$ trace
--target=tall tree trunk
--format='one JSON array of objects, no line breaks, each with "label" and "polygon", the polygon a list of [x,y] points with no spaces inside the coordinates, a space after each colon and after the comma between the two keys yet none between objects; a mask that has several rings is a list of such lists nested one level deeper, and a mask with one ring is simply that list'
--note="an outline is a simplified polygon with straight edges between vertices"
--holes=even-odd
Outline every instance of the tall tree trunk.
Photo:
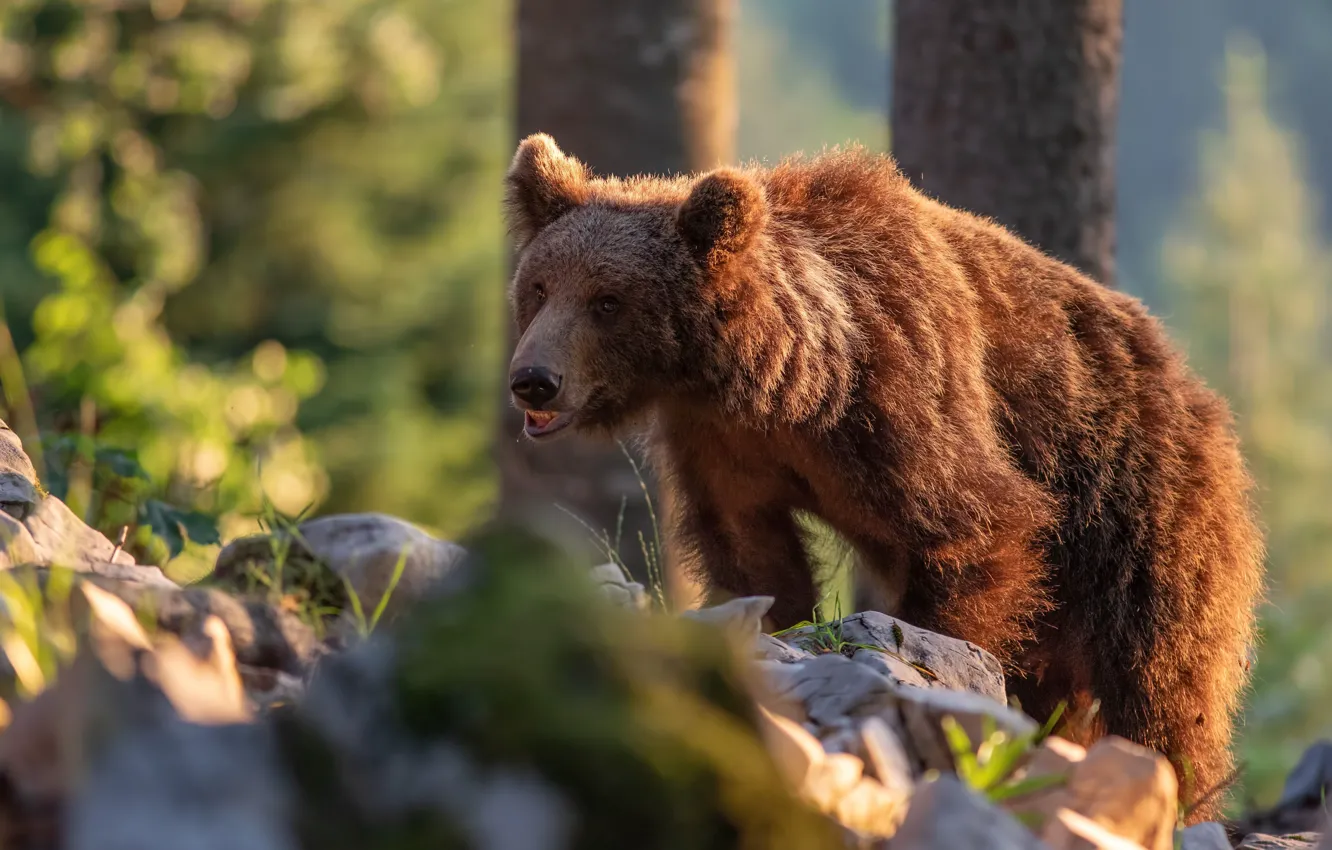
[{"label": "tall tree trunk", "polygon": [[902,169],[922,189],[945,203],[992,217],[1038,246],[1109,286],[1114,284],[1114,144],[1122,34],[1122,0],[897,0],[892,97],[892,149]]},{"label": "tall tree trunk", "polygon": [[[709,169],[732,159],[735,123],[730,33],[734,0],[519,0],[517,7],[517,138],[539,131],[551,134],[562,148],[601,174],[674,173]],[[625,505],[621,552],[640,579],[646,577],[638,534],[652,542],[653,530],[640,482],[621,450],[573,437],[551,447],[536,447],[521,437],[522,420],[506,399],[500,425],[501,512],[510,516],[542,514],[572,523],[571,530],[587,536],[582,524],[615,537],[621,505]],[[668,588],[676,597],[691,591],[676,577]],[[550,512],[558,506],[577,515],[581,522]]]}]

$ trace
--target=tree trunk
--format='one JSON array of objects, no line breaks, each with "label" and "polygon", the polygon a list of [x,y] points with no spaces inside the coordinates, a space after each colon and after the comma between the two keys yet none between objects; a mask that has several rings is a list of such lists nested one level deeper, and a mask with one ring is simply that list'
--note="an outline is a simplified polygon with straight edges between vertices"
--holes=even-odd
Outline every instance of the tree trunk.
[{"label": "tree trunk", "polygon": [[1114,144],[1122,34],[1122,0],[897,0],[892,97],[892,147],[903,172],[925,191],[945,203],[994,218],[1029,241],[1107,285],[1114,285]]},{"label": "tree trunk", "polygon": [[[517,7],[517,138],[539,131],[551,134],[562,149],[584,161],[598,174],[677,173],[709,169],[732,159],[735,124],[730,36],[734,0],[519,0]],[[502,514],[553,517],[585,540],[591,533],[582,524],[615,538],[621,504],[625,505],[621,552],[639,581],[647,577],[638,534],[653,542],[653,528],[639,480],[620,448],[569,437],[551,447],[536,447],[521,436],[522,419],[505,398],[499,437]],[[678,598],[693,591],[677,579],[668,579],[668,592]],[[578,515],[579,523],[566,516],[555,506]]]}]

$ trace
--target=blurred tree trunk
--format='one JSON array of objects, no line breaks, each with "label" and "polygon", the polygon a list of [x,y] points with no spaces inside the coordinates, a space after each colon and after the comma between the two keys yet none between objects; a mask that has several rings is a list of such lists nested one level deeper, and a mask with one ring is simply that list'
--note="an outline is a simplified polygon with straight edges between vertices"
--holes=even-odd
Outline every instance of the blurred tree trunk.
[{"label": "blurred tree trunk", "polygon": [[896,0],[891,126],[893,151],[904,172],[926,192],[948,204],[993,218],[1038,246],[1107,285],[1114,285],[1114,145],[1122,35],[1122,0]]},{"label": "blurred tree trunk", "polygon": [[[536,131],[550,133],[561,147],[603,175],[686,172],[711,168],[732,159],[735,123],[730,32],[734,0],[519,0],[517,7],[517,139]],[[569,438],[551,447],[536,447],[521,436],[523,422],[506,397],[499,438],[502,514],[549,515],[556,505],[572,512],[594,530],[615,537],[621,505],[625,505],[621,552],[640,581],[646,576],[638,534],[652,542],[653,530],[640,482],[620,448]],[[677,597],[689,591],[677,577],[668,579],[668,591]],[[574,533],[589,536],[588,531],[561,514],[555,518],[572,523]]]}]

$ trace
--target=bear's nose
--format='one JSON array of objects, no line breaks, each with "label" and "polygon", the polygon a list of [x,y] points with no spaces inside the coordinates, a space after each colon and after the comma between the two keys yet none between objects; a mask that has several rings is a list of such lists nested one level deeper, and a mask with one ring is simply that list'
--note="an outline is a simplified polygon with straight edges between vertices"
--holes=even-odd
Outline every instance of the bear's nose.
[{"label": "bear's nose", "polygon": [[552,400],[559,392],[561,380],[560,376],[547,369],[540,367],[524,367],[514,371],[511,375],[510,389],[516,397],[534,406],[540,406]]}]

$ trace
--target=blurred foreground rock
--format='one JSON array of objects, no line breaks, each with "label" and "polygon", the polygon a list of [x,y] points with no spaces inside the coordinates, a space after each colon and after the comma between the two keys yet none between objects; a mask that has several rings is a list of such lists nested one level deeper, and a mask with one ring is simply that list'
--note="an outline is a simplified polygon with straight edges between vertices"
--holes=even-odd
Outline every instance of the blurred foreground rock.
[{"label": "blurred foreground rock", "polygon": [[336,515],[230,543],[207,586],[181,588],[139,565],[38,488],[19,446],[0,428],[0,532],[11,591],[0,608],[0,681],[8,722],[0,736],[0,847],[153,850],[242,847],[263,850],[397,850],[405,846],[504,849],[821,850],[848,846],[881,850],[1170,850],[1225,850],[1232,848],[1315,848],[1312,819],[1332,779],[1331,744],[1318,745],[1296,766],[1279,806],[1235,825],[1201,824],[1179,833],[1176,776],[1163,756],[1112,736],[1087,747],[1045,736],[1037,722],[1008,706],[1002,667],[985,650],[871,611],[768,635],[761,628],[772,597],[748,597],[674,617],[653,607],[652,594],[613,564],[581,570],[552,543],[522,529],[491,529],[464,548],[379,514]]}]

